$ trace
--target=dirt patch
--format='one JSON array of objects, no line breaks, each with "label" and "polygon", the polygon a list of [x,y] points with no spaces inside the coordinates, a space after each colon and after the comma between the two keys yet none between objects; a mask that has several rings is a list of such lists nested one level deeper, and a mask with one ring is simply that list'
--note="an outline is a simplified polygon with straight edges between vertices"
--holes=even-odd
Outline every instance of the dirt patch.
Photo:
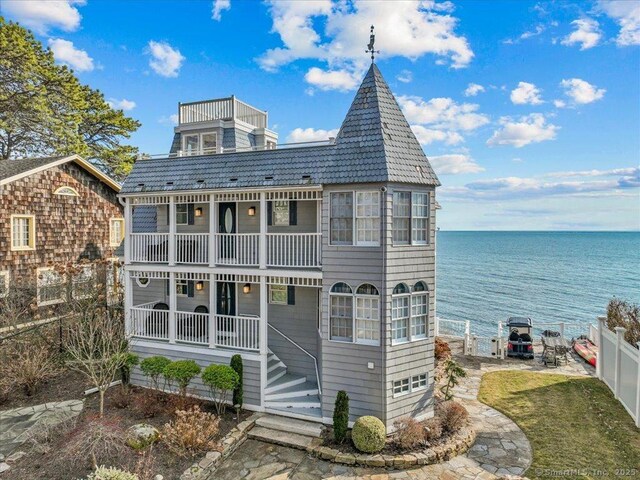
[{"label": "dirt patch", "polygon": [[23,388],[16,389],[10,393],[3,403],[0,403],[0,410],[5,410],[54,402],[83,398],[84,391],[92,387],[84,375],[79,372],[70,370],[66,370],[60,374],[47,380],[42,384],[34,395],[28,396]]}]

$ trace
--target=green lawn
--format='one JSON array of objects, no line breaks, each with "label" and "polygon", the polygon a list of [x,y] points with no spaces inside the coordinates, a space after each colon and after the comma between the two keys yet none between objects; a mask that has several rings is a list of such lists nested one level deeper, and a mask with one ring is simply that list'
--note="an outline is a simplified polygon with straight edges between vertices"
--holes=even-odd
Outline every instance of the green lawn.
[{"label": "green lawn", "polygon": [[527,436],[533,449],[533,463],[525,475],[531,478],[559,477],[564,478],[640,478],[640,431],[624,408],[614,397],[606,385],[596,379],[553,374],[512,371],[499,371],[483,375],[478,399],[513,419]]}]

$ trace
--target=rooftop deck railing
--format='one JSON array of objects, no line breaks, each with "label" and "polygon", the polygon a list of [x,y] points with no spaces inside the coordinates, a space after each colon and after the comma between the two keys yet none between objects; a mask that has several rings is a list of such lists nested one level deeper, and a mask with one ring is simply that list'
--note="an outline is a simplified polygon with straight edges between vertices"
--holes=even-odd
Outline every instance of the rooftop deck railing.
[{"label": "rooftop deck railing", "polygon": [[257,128],[267,128],[268,122],[268,117],[267,112],[257,109],[243,102],[233,96],[226,98],[179,104],[179,125],[183,124],[204,122],[216,120],[235,119],[252,125]]}]

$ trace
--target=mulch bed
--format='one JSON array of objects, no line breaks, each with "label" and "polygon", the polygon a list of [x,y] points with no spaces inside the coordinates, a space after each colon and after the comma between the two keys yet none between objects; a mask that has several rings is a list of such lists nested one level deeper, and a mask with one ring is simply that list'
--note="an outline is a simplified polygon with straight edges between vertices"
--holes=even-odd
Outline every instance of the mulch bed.
[{"label": "mulch bed", "polygon": [[[46,479],[51,480],[64,480],[85,478],[92,470],[90,458],[80,458],[76,455],[65,455],[64,451],[75,433],[84,424],[98,417],[99,409],[99,399],[97,393],[86,397],[84,409],[75,424],[57,426],[53,439],[45,445],[44,452],[25,443],[20,449],[28,454],[12,465],[10,470],[2,475],[2,480]],[[109,422],[118,426],[125,430],[134,424],[147,423],[159,429],[166,423],[172,420],[177,401],[176,396],[151,391],[136,387],[131,387],[131,404],[125,408],[117,408],[120,386],[116,386],[109,389],[106,394],[104,418]],[[73,373],[67,373],[50,381],[33,397],[12,396],[9,404],[4,404],[0,409],[14,408],[48,402],[82,398],[84,390],[89,387],[84,378]],[[175,455],[160,441],[154,445],[151,451],[153,475],[160,474],[166,479],[176,479],[201,456],[182,458]],[[141,460],[142,454],[126,446],[112,458],[99,458],[97,463],[132,470]],[[249,412],[243,412],[239,420],[229,409],[222,417],[219,426],[221,438],[241,421],[249,416]],[[160,411],[154,417],[146,418],[138,407],[150,393],[157,396]],[[200,405],[203,411],[215,413],[213,403],[192,400]]]},{"label": "mulch bed", "polygon": [[45,381],[34,395],[28,396],[23,388],[17,389],[11,392],[3,402],[0,402],[0,411],[52,402],[58,402],[75,399],[83,399],[84,391],[92,387],[83,374],[79,372],[71,370],[67,370],[62,373]]}]

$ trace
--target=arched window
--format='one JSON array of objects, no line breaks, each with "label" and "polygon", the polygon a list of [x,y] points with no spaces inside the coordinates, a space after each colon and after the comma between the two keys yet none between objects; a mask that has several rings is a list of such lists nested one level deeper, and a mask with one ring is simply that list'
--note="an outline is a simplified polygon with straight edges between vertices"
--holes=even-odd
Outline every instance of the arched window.
[{"label": "arched window", "polygon": [[73,188],[69,186],[62,186],[55,190],[54,193],[55,195],[72,196],[76,197],[79,196],[78,191]]},{"label": "arched window", "polygon": [[370,284],[361,284],[356,291],[356,313],[355,317],[356,331],[356,342],[377,345],[380,339],[379,293],[377,288]]},{"label": "arched window", "polygon": [[412,304],[411,319],[411,340],[427,338],[428,312],[428,290],[425,282],[419,281],[414,285],[411,300]]},{"label": "arched window", "polygon": [[414,285],[413,290],[413,292],[424,292],[428,290],[428,289],[425,282],[421,281],[419,281]]},{"label": "arched window", "polygon": [[353,342],[353,297],[351,288],[347,283],[340,282],[332,285],[330,296],[330,307],[329,334],[331,340],[349,342]]},{"label": "arched window", "polygon": [[411,298],[409,289],[406,284],[400,283],[393,289],[392,304],[392,343],[398,343],[410,340],[409,339],[410,302]]},{"label": "arched window", "polygon": [[393,295],[407,294],[410,292],[408,286],[404,283],[400,283],[395,286],[393,291]]}]

